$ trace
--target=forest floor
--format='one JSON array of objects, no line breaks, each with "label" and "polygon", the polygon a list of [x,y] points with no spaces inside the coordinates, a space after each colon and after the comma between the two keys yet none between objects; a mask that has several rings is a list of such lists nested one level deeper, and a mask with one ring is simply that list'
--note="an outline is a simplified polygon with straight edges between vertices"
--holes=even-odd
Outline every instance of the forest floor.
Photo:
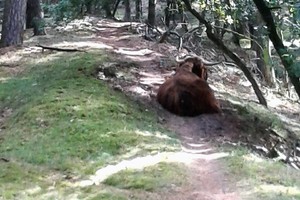
[{"label": "forest floor", "polygon": [[[290,166],[280,163],[280,156],[276,156],[277,160],[266,158],[272,145],[277,141],[271,133],[281,134],[284,126],[290,127],[299,135],[300,107],[298,103],[262,86],[262,89],[269,104],[269,110],[259,105],[250,85],[240,71],[234,67],[219,65],[209,68],[209,82],[221,103],[223,114],[203,115],[196,117],[181,117],[171,114],[160,107],[154,99],[159,85],[163,83],[166,77],[171,75],[175,57],[178,53],[177,48],[169,44],[159,44],[145,40],[137,31],[142,29],[141,24],[116,22],[94,18],[87,18],[83,20],[76,20],[66,26],[47,29],[47,36],[29,37],[24,41],[24,48],[14,49],[7,48],[0,50],[2,54],[1,59],[2,74],[13,76],[21,74],[28,70],[21,65],[25,57],[27,62],[37,64],[50,61],[55,57],[64,56],[61,52],[57,52],[46,50],[42,52],[40,47],[34,45],[39,44],[61,48],[75,48],[85,52],[82,56],[91,52],[93,56],[105,57],[105,62],[99,63],[89,75],[97,77],[98,81],[104,81],[112,88],[125,94],[132,101],[143,106],[142,113],[154,112],[158,123],[167,131],[173,132],[180,143],[172,151],[170,146],[161,143],[166,149],[158,148],[140,156],[131,156],[119,158],[99,168],[95,166],[88,175],[78,178],[66,176],[62,185],[57,178],[45,192],[41,192],[41,186],[25,190],[16,196],[21,197],[45,199],[120,199],[217,200],[262,199],[300,199],[300,181],[299,173]],[[2,107],[0,125],[5,124],[5,120],[12,115],[13,111],[10,107]],[[210,59],[216,54],[212,47],[205,46],[206,59]],[[169,138],[162,131],[154,133],[156,138],[164,139]],[[2,163],[6,162],[8,153],[1,155]],[[138,133],[146,137],[152,134],[146,131]],[[149,186],[147,181],[154,175],[155,177]],[[100,188],[105,191],[105,195],[97,193]],[[78,71],[85,71],[84,63]],[[69,55],[65,58],[72,59],[73,52]],[[76,193],[76,188],[80,188],[81,193]],[[98,195],[91,196],[86,193],[93,193]],[[158,165],[158,169],[150,168]],[[0,199],[6,199],[4,194]],[[8,186],[1,191],[7,190]]]}]

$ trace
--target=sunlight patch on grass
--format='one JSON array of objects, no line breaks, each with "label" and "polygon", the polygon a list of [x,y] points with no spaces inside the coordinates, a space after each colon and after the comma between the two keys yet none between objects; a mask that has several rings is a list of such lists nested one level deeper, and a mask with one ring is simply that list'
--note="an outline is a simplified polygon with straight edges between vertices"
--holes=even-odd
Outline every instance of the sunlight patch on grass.
[{"label": "sunlight patch on grass", "polygon": [[247,154],[242,156],[245,161],[254,162],[260,163],[265,161],[264,160],[263,158],[258,156],[254,154]]},{"label": "sunlight patch on grass", "polygon": [[136,169],[141,170],[147,167],[151,166],[156,165],[156,164],[166,160],[173,154],[171,153],[158,153],[160,154],[152,155],[148,155],[144,157],[140,157],[134,158],[130,160],[123,160],[115,165],[109,165],[96,171],[95,175],[91,176],[90,180],[85,180],[78,183],[79,186],[88,186],[94,184],[98,185],[109,177],[114,175],[114,174],[118,173],[123,170],[128,169]]},{"label": "sunlight patch on grass", "polygon": [[[59,59],[65,55],[64,52],[54,51],[48,54],[47,52],[42,52],[42,49],[39,47],[34,47],[36,48],[35,51],[37,52],[29,52],[31,55],[32,53],[36,54],[37,57],[38,55],[38,59],[31,59],[26,61],[28,62],[27,69],[29,69],[30,71],[31,67],[35,67],[37,64],[42,65],[52,62],[56,62]],[[78,55],[75,53],[69,53],[68,56],[73,55]],[[47,49],[46,51],[48,51]]]},{"label": "sunlight patch on grass", "polygon": [[0,84],[1,82],[4,83],[10,80],[12,77],[0,77]]},{"label": "sunlight patch on grass", "polygon": [[[38,192],[43,188],[51,184],[44,179],[42,174],[47,171],[37,167],[31,165],[20,163],[16,163],[12,161],[4,163],[1,162],[0,175],[0,198],[8,199],[12,199],[18,196],[20,191],[26,190],[28,194],[32,194]],[[38,187],[39,191],[35,191],[31,190]],[[37,181],[39,184],[39,186],[36,185]]]},{"label": "sunlight patch on grass", "polygon": [[78,199],[95,200],[126,200],[130,198],[131,199],[133,199],[129,197],[129,194],[126,194],[122,191],[118,190],[112,190],[113,188],[99,190],[99,186],[94,186],[90,187],[82,188],[79,190],[74,191],[78,193],[80,191],[80,193],[82,194],[78,195]]},{"label": "sunlight patch on grass", "polygon": [[296,200],[300,199],[300,192],[299,187],[289,187],[278,185],[266,184],[268,185],[263,184],[255,188],[254,192],[253,192],[256,197],[256,199],[269,200]]},{"label": "sunlight patch on grass", "polygon": [[136,130],[136,131],[135,133],[143,136],[154,137],[152,136],[162,139],[168,139],[172,140],[174,138],[169,137],[168,135],[162,134],[163,133],[157,131],[153,133],[152,133],[148,131],[146,131]]},{"label": "sunlight patch on grass", "polygon": [[162,162],[154,166],[147,167],[140,171],[132,170],[124,170],[110,177],[104,181],[105,184],[125,189],[142,189],[148,191],[160,190],[165,187],[171,187],[175,185],[178,186],[182,185],[186,180],[186,175],[184,171],[184,166],[172,163],[166,163]]},{"label": "sunlight patch on grass", "polygon": [[272,193],[282,194],[291,195],[300,195],[300,191],[299,187],[293,186],[295,187],[289,187],[280,185],[264,184],[262,185],[261,185],[257,188],[257,192]]},{"label": "sunlight patch on grass", "polygon": [[108,193],[101,193],[103,194],[99,194],[94,197],[93,197],[88,200],[126,200],[129,198],[125,198],[125,197],[114,194]]},{"label": "sunlight patch on grass", "polygon": [[126,160],[122,160],[115,164],[108,165],[102,168],[97,170],[89,179],[81,180],[75,183],[75,187],[85,187],[93,185],[98,185],[104,181],[111,176],[113,176],[118,173],[119,173],[123,170],[142,170],[148,167],[156,165],[161,162],[168,163],[180,163],[189,166],[198,159],[209,160],[214,160],[222,158],[228,156],[228,154],[223,152],[219,153],[210,153],[204,152],[205,154],[198,153],[191,152],[193,153],[181,152],[183,151],[175,152],[165,152],[160,153],[156,153],[151,155],[141,156]]}]

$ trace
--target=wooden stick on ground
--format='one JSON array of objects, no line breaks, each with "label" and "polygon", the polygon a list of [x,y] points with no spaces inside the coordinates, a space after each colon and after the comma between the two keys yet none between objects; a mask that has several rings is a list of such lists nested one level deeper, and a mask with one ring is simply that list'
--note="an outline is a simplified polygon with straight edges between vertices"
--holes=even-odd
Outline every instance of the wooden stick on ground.
[{"label": "wooden stick on ground", "polygon": [[40,47],[43,49],[44,52],[44,49],[53,50],[60,51],[71,52],[82,51],[78,49],[68,48],[63,48],[51,47],[38,44],[38,45],[35,46]]}]

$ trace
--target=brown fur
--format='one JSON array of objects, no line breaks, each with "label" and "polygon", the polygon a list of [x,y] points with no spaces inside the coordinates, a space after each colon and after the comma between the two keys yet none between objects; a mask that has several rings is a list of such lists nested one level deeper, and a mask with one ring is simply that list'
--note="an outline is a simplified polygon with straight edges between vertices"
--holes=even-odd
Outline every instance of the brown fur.
[{"label": "brown fur", "polygon": [[[220,106],[216,98],[215,98],[213,90],[211,89],[206,81],[207,77],[207,71],[203,64],[195,62],[195,60],[189,60],[185,62],[178,65],[180,66],[176,70],[176,74],[171,78],[165,81],[160,87],[157,94],[157,100],[164,108],[173,113],[178,115],[185,116],[194,116],[205,113],[217,113],[221,112]],[[197,73],[193,72],[193,69],[199,67]]]}]

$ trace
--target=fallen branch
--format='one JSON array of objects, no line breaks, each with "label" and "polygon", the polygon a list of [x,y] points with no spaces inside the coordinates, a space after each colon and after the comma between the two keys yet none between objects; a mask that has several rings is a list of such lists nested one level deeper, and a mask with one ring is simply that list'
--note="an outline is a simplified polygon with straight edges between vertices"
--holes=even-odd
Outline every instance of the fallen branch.
[{"label": "fallen branch", "polygon": [[68,48],[63,48],[51,47],[38,44],[38,45],[35,46],[40,47],[43,49],[44,52],[44,49],[53,50],[58,51],[73,52],[82,51],[78,49]]},{"label": "fallen branch", "polygon": [[0,63],[0,67],[12,67],[14,65],[10,64]]},{"label": "fallen branch", "polygon": [[9,162],[9,159],[1,157],[0,160],[4,162]]}]

